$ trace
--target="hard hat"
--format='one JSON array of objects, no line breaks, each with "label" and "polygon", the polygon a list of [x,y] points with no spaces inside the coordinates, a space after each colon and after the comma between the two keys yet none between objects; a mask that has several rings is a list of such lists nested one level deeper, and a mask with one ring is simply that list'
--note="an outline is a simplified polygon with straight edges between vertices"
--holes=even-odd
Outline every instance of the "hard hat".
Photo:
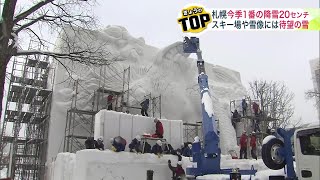
[{"label": "hard hat", "polygon": [[194,142],[200,142],[200,139],[197,135],[194,139]]},{"label": "hard hat", "polygon": [[177,164],[181,166],[182,165],[182,161],[178,161]]},{"label": "hard hat", "polygon": [[255,131],[253,131],[252,134],[255,134]]},{"label": "hard hat", "polygon": [[188,144],[188,146],[191,150],[192,147],[192,144]]},{"label": "hard hat", "polygon": [[162,142],[159,140],[158,139],[156,143],[160,146],[162,145]]},{"label": "hard hat", "polygon": [[103,137],[101,135],[98,139],[99,141],[103,141]]},{"label": "hard hat", "polygon": [[138,134],[135,138],[139,141],[141,141],[141,138]]}]

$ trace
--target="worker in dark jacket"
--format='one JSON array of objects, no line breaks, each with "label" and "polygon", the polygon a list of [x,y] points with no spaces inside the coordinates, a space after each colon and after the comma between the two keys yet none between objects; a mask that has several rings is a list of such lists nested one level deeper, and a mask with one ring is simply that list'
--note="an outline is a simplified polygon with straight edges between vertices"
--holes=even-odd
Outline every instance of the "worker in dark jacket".
[{"label": "worker in dark jacket", "polygon": [[159,139],[154,146],[152,148],[152,153],[153,153],[159,156],[160,157],[162,155],[163,151],[162,147],[162,143]]},{"label": "worker in dark jacket", "polygon": [[162,123],[156,118],[155,117],[154,121],[156,124],[156,130],[155,134],[152,135],[152,137],[157,138],[163,138],[164,131]]},{"label": "worker in dark jacket", "polygon": [[175,152],[172,146],[170,145],[172,144],[167,144],[164,148],[164,154],[170,154],[174,155],[175,153]]},{"label": "worker in dark jacket", "polygon": [[96,142],[95,140],[95,148],[100,150],[104,150],[103,137],[99,137],[97,140]]},{"label": "worker in dark jacket", "polygon": [[246,116],[247,114],[247,109],[248,105],[247,104],[246,99],[242,99],[242,110],[243,116]]},{"label": "worker in dark jacket", "polygon": [[182,163],[183,162],[179,161],[178,160],[177,167],[173,167],[171,164],[171,160],[168,160],[168,164],[169,168],[173,173],[173,180],[183,180],[181,179],[185,178],[185,172],[183,168],[182,167]]},{"label": "worker in dark jacket", "polygon": [[244,159],[247,159],[247,138],[246,131],[243,131],[243,133],[240,138],[240,158],[241,160],[244,154]]},{"label": "worker in dark jacket", "polygon": [[129,145],[130,152],[141,153],[141,138],[138,134],[132,141]]},{"label": "worker in dark jacket", "polygon": [[116,137],[111,139],[112,143],[111,141],[112,145],[112,150],[116,152],[124,151],[125,149],[126,144],[126,140],[120,136],[118,136]]},{"label": "worker in dark jacket", "polygon": [[95,149],[95,143],[96,143],[93,137],[87,137],[87,140],[85,142],[86,149]]},{"label": "worker in dark jacket", "polygon": [[236,129],[236,123],[241,121],[240,120],[241,117],[237,110],[233,110],[235,111],[231,113],[233,114],[232,117],[232,124],[235,129]]},{"label": "worker in dark jacket", "polygon": [[188,145],[185,149],[184,147],[184,151],[182,153],[183,156],[188,157],[192,157],[192,144],[188,144]]},{"label": "worker in dark jacket", "polygon": [[141,106],[141,115],[144,116],[148,116],[148,113],[147,113],[149,106],[149,99],[148,98],[146,99],[140,104]]}]

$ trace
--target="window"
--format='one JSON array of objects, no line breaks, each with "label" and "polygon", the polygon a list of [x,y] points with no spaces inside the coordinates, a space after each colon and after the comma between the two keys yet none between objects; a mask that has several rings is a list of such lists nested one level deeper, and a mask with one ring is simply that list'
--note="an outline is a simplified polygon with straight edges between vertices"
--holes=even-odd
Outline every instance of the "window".
[{"label": "window", "polygon": [[320,156],[320,128],[316,128],[318,129],[313,129],[302,131],[299,132],[298,135],[300,141],[301,151],[303,155],[315,155]]}]

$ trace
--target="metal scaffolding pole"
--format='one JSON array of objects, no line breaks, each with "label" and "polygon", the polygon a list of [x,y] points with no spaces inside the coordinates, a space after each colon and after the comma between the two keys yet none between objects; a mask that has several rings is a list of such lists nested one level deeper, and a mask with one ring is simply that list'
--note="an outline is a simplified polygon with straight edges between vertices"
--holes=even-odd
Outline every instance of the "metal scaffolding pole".
[{"label": "metal scaffolding pole", "polygon": [[[13,179],[44,179],[44,167],[46,160],[48,126],[51,100],[52,89],[47,89],[49,83],[54,84],[48,81],[49,75],[53,70],[49,63],[48,56],[38,55],[34,55],[32,56],[27,56],[24,58],[13,58],[11,62],[13,63],[11,73],[9,73],[9,88],[7,96],[1,135],[0,148],[1,146],[0,167],[3,168],[8,168],[7,176]],[[34,42],[32,40],[29,45],[29,49],[41,48],[37,43],[35,47],[32,47]],[[4,153],[3,148],[10,146],[10,150],[9,153]],[[13,130],[9,133],[9,129]]]}]

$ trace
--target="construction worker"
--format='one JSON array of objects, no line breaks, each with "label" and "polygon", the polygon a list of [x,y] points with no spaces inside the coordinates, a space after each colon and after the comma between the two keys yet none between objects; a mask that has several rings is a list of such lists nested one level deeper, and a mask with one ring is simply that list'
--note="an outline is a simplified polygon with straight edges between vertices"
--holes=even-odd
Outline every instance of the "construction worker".
[{"label": "construction worker", "polygon": [[168,164],[169,168],[173,173],[173,175],[172,179],[175,180],[181,180],[185,178],[185,172],[183,168],[182,167],[182,162],[180,161],[177,162],[177,167],[173,167],[171,164],[171,160],[168,160]]},{"label": "construction worker", "polygon": [[113,106],[112,103],[114,99],[113,95],[109,94],[111,95],[108,95],[107,100],[107,110],[113,110]]},{"label": "construction worker", "polygon": [[111,137],[110,141],[112,145],[111,149],[116,152],[124,151],[125,149],[126,144],[126,140],[120,136],[116,136],[118,137],[112,138]]},{"label": "construction worker", "polygon": [[192,157],[192,144],[188,144],[188,145],[185,149],[184,147],[184,151],[182,153],[183,156],[188,157]]},{"label": "construction worker", "polygon": [[140,104],[141,106],[141,115],[144,116],[148,116],[148,113],[147,113],[149,106],[149,99],[147,98]]},{"label": "construction worker", "polygon": [[151,152],[155,154],[158,155],[158,157],[162,156],[163,151],[162,146],[162,142],[159,140],[157,140],[156,144],[153,146],[151,151],[153,151]]},{"label": "construction worker", "polygon": [[256,145],[256,136],[255,131],[253,131],[250,137],[250,142],[251,150],[251,154],[252,158],[257,160]]},{"label": "construction worker", "polygon": [[255,102],[253,102],[252,106],[255,116],[258,116],[259,109],[259,105]]},{"label": "construction worker", "polygon": [[246,100],[244,99],[242,99],[242,110],[243,116],[246,116],[247,114],[247,105],[248,107]]},{"label": "construction worker", "polygon": [[246,132],[244,129],[243,133],[240,138],[240,159],[243,159],[243,155],[244,155],[244,159],[247,159],[247,137]]},{"label": "construction worker", "polygon": [[103,137],[102,136],[98,138],[96,142],[95,140],[95,148],[100,150],[104,150]]},{"label": "construction worker", "polygon": [[86,149],[95,149],[95,143],[96,143],[93,137],[87,137],[87,140],[85,142]]},{"label": "construction worker", "polygon": [[138,134],[132,141],[129,145],[130,152],[140,153],[142,152],[141,149],[141,138]]},{"label": "construction worker", "polygon": [[152,137],[157,138],[163,138],[164,131],[163,126],[159,119],[155,118],[154,121],[155,124],[156,122],[156,130],[155,134],[152,135]]},{"label": "construction worker", "polygon": [[233,110],[235,111],[231,113],[233,114],[232,117],[232,124],[235,130],[236,128],[236,122],[240,122],[240,115],[237,110]]}]

